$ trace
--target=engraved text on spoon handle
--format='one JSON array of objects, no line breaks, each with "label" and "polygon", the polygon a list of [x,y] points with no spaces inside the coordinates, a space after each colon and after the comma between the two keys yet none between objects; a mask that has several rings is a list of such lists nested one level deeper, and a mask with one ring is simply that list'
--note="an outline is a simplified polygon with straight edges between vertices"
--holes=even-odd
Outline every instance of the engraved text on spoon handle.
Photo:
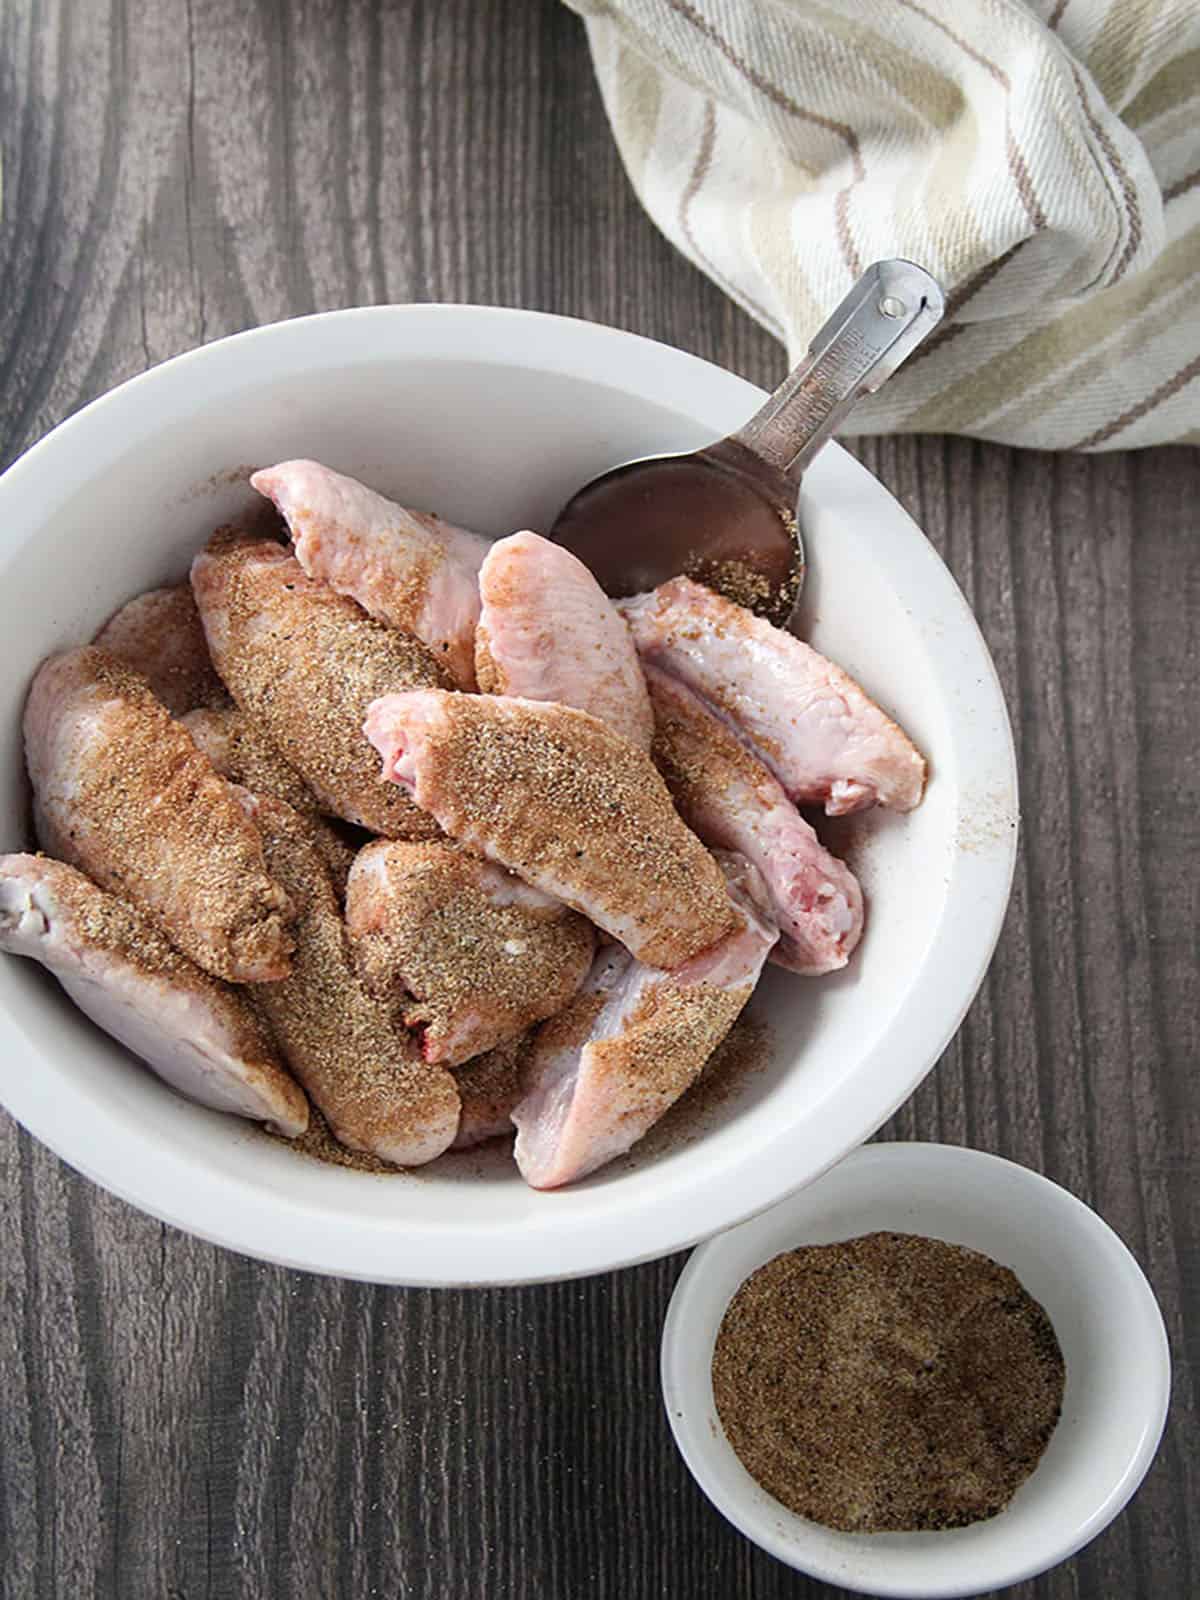
[{"label": "engraved text on spoon handle", "polygon": [[809,462],[840,425],[861,396],[875,392],[924,339],[941,318],[945,304],[940,287],[928,272],[912,263],[896,259],[871,265],[814,337],[805,358],[734,438],[796,483]]}]

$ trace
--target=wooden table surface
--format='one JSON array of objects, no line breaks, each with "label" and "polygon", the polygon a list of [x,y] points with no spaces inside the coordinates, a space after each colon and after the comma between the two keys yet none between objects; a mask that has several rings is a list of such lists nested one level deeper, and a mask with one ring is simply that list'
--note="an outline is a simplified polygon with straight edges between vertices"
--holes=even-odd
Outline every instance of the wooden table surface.
[{"label": "wooden table surface", "polygon": [[[661,1321],[681,1259],[558,1287],[467,1293],[403,1291],[330,1281],[260,1265],[183,1236],[98,1191],[6,1120],[0,1128],[0,1588],[3,1600],[157,1600],[406,1597],[482,1600],[765,1600],[835,1594],[760,1555],[710,1509],[676,1456],[659,1403],[656,1364]],[[665,244],[641,213],[618,166],[577,20],[553,0],[0,0],[0,129],[5,181],[0,252],[0,448],[5,464],[79,405],[158,360],[248,326],[318,309],[381,301],[464,300],[550,309],[617,324],[691,350],[766,385],[781,375],[781,350]],[[988,636],[1012,709],[1023,788],[1023,845],[1009,918],[991,972],[954,1045],[883,1136],[967,1143],[1039,1169],[1099,1209],[1139,1257],[1161,1300],[1176,1360],[1172,1417],[1157,1462],[1131,1509],[1071,1563],[1010,1593],[1045,1600],[1186,1600],[1200,1589],[1200,1439],[1193,1379],[1200,1336],[1196,918],[1198,752],[1194,700],[1200,561],[1200,454],[1178,451],[1085,458],[1036,456],[951,438],[863,442],[857,451],[907,505],[948,560]]]}]

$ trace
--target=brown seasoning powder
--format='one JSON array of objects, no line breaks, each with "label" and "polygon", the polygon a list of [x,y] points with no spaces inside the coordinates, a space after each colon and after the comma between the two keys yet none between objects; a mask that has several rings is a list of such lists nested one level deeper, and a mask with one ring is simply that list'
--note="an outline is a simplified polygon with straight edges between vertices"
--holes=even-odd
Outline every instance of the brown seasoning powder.
[{"label": "brown seasoning powder", "polygon": [[760,566],[751,561],[734,558],[718,559],[695,552],[684,568],[685,575],[782,628],[786,626],[798,599],[804,564],[797,518],[790,512],[780,510],[778,515],[792,545],[792,561],[786,576],[777,582]]},{"label": "brown seasoning powder", "polygon": [[261,1134],[309,1159],[352,1170],[390,1177],[405,1177],[410,1175],[408,1170],[389,1163],[365,1151],[349,1149],[335,1138],[329,1124],[316,1105],[310,1102],[310,1116],[308,1129],[297,1138],[288,1139],[271,1129],[264,1127],[257,1129]]},{"label": "brown seasoning powder", "polygon": [[96,647],[84,647],[43,664],[30,697],[52,695],[87,710],[90,727],[74,793],[66,799],[51,786],[40,796],[44,817],[38,833],[52,855],[80,868],[99,886],[145,909],[175,946],[211,975],[231,981],[280,976],[289,969],[291,907],[286,894],[268,871],[257,827],[245,814],[234,791],[152,693],[144,678]]},{"label": "brown seasoning powder", "polygon": [[978,1252],[921,1236],[879,1232],[835,1244],[803,1248],[779,1255],[755,1272],[733,1296],[719,1330],[712,1363],[713,1396],[726,1436],[747,1471],[781,1504],[804,1517],[842,1531],[930,1531],[964,1526],[1000,1513],[1037,1464],[1060,1415],[1066,1369],[1050,1319],[1011,1272]]},{"label": "brown seasoning powder", "polygon": [[218,708],[198,708],[182,719],[194,741],[221,775],[255,793],[266,793],[284,801],[298,812],[309,814],[319,811],[317,801],[298,772],[279,755],[259,726],[244,712],[234,706]]},{"label": "brown seasoning powder", "polygon": [[349,924],[359,971],[370,990],[382,998],[402,999],[407,1026],[422,1030],[429,1058],[455,1065],[520,1034],[569,1002],[588,969],[595,941],[587,920],[562,906],[533,905],[517,896],[502,904],[492,880],[498,871],[451,842],[376,841],[363,855],[375,870],[357,879],[350,895]]},{"label": "brown seasoning powder", "polygon": [[732,1103],[752,1080],[770,1065],[772,1034],[763,1021],[744,1010],[686,1091],[629,1151],[625,1159],[632,1164],[640,1165],[687,1146],[726,1120]]},{"label": "brown seasoning powder", "polygon": [[132,598],[113,615],[96,634],[93,643],[145,678],[152,691],[174,717],[196,708],[226,706],[230,699],[211,661],[202,624],[190,586],[185,582],[172,586],[148,591]]},{"label": "brown seasoning powder", "polygon": [[442,698],[440,727],[428,739],[427,773],[417,792],[450,833],[500,860],[512,870],[567,898],[567,886],[575,887],[579,906],[600,923],[614,904],[638,927],[637,958],[667,968],[680,965],[730,931],[734,921],[724,880],[711,857],[679,819],[662,779],[647,756],[597,718],[559,705],[448,695]]},{"label": "brown seasoning powder", "polygon": [[212,655],[234,699],[283,759],[300,774],[323,808],[387,837],[435,837],[438,827],[400,788],[380,781],[377,759],[361,730],[369,703],[382,694],[410,689],[449,686],[451,681],[421,642],[371,619],[355,603],[305,575],[298,562],[268,541],[251,539],[227,528],[215,534],[193,569],[193,585],[209,630]]},{"label": "brown seasoning powder", "polygon": [[310,825],[282,802],[262,795],[254,805],[270,865],[287,888],[297,909],[297,945],[292,975],[280,982],[253,985],[249,993],[267,1020],[293,1073],[344,1144],[379,1155],[422,1139],[427,1130],[458,1121],[458,1096],[448,1072],[420,1061],[411,1038],[398,1026],[391,1007],[370,997],[353,970],[340,908],[326,865],[313,842]]}]

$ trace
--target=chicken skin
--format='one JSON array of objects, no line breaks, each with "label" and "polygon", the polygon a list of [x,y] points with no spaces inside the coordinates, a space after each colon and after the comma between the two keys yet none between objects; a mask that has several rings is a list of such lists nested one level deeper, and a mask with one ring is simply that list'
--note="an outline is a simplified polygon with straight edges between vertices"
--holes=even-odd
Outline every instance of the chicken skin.
[{"label": "chicken skin", "polygon": [[179,719],[198,746],[222,776],[255,792],[270,794],[306,814],[316,814],[320,809],[315,797],[300,775],[271,745],[252,718],[234,705],[218,708],[197,708]]},{"label": "chicken skin", "polygon": [[404,1003],[404,1022],[418,1033],[425,1060],[456,1065],[524,1034],[531,1026],[558,1011],[571,999],[587,972],[595,948],[592,928],[584,919],[497,866],[451,842],[376,841],[357,854],[347,887],[346,921],[358,969],[372,994]]},{"label": "chicken skin", "polygon": [[92,642],[140,674],[170,713],[178,718],[195,708],[228,705],[230,699],[211,661],[197,607],[187,582],[142,593],[122,606],[99,631]]},{"label": "chicken skin", "polygon": [[920,802],[925,780],[925,761],[902,730],[873,703],[854,680],[799,639],[686,577],[675,578],[646,594],[619,603],[642,660],[671,674],[700,696],[757,752],[795,803],[823,805],[829,815],[845,814],[878,804],[907,812]]},{"label": "chicken skin", "polygon": [[478,577],[482,607],[476,638],[475,657],[478,682],[484,692],[567,705],[591,713],[643,748],[648,750],[654,727],[645,684],[628,628],[589,570],[566,549],[526,530],[492,544]]},{"label": "chicken skin", "polygon": [[530,1048],[532,1036],[526,1035],[473,1058],[455,1071],[455,1078],[461,1101],[460,1123],[452,1148],[456,1150],[471,1148],[491,1139],[513,1135],[514,1130],[511,1115],[522,1094],[522,1066]]},{"label": "chicken skin", "polygon": [[511,1115],[517,1130],[515,1157],[524,1179],[536,1189],[554,1188],[578,1180],[629,1149],[692,1084],[749,999],[777,933],[757,870],[738,855],[720,856],[741,926],[673,974],[653,969],[614,947],[601,952],[575,1002],[537,1031],[525,1066],[522,1098]]},{"label": "chicken skin", "polygon": [[474,634],[479,614],[478,573],[489,541],[431,515],[408,510],[354,480],[312,461],[294,459],[254,473],[251,486],[274,503],[288,525],[297,559],[306,573],[356,601],[371,616],[424,642],[460,688],[474,689]]},{"label": "chicken skin", "polygon": [[456,1137],[461,1113],[455,1079],[444,1068],[421,1061],[416,1044],[399,1023],[392,1006],[371,996],[354,970],[337,895],[305,821],[278,799],[243,795],[261,830],[271,868],[286,886],[298,910],[296,952],[291,975],[282,982],[257,986],[253,992],[290,1066],[342,1144],[402,1167],[421,1165],[443,1153]]},{"label": "chicken skin", "polygon": [[222,531],[193,562],[192,583],[213,659],[235,700],[276,751],[301,775],[323,809],[386,837],[435,837],[437,826],[400,789],[379,783],[377,768],[360,729],[368,705],[381,694],[413,688],[438,688],[449,682],[422,644],[369,618],[353,602],[305,575],[295,559],[273,542]]},{"label": "chicken skin", "polygon": [[707,845],[738,851],[759,870],[781,935],[771,954],[771,962],[805,975],[818,975],[842,968],[860,939],[863,923],[863,897],[852,871],[823,847],[813,829],[794,807],[773,775],[689,689],[656,668],[647,667],[646,675],[656,719],[656,734],[652,754],[684,820]]},{"label": "chicken skin", "polygon": [[81,869],[100,886],[143,907],[177,948],[212,975],[236,982],[271,981],[287,974],[291,949],[291,902],[264,862],[263,841],[232,789],[153,695],[143,678],[91,645],[50,657],[39,669],[29,693],[24,716],[25,745],[40,841],[51,854]]},{"label": "chicken skin", "polygon": [[669,968],[684,963],[729,932],[734,918],[720,870],[674,810],[668,791],[648,756],[594,716],[559,705],[491,696],[418,692],[381,697],[369,709],[365,731],[383,759],[383,776],[407,788],[451,836],[583,914],[648,963]]},{"label": "chicken skin", "polygon": [[42,962],[86,1016],[147,1064],[162,1079],[191,1100],[217,1110],[260,1121],[288,1137],[298,1137],[308,1127],[309,1109],[303,1092],[286,1071],[262,1022],[241,991],[211,977],[177,951],[144,912],[101,889],[72,866],[43,857],[18,854],[0,857],[0,948]]},{"label": "chicken skin", "polygon": [[301,778],[262,736],[253,722],[236,706],[215,709],[198,709],[181,718],[183,725],[220,775],[257,795],[269,795],[288,804],[305,821],[311,838],[320,852],[339,895],[343,895],[355,852],[320,813],[314,797]]}]

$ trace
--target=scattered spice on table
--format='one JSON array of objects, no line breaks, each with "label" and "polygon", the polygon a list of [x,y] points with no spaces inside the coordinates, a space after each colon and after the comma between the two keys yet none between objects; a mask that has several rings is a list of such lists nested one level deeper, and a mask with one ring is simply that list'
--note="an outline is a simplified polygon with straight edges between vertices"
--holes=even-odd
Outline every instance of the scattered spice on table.
[{"label": "scattered spice on table", "polygon": [[747,1470],[780,1504],[805,1517],[840,1530],[858,1532],[936,1530],[963,1526],[999,1514],[1042,1456],[1060,1413],[1066,1372],[1057,1337],[1046,1314],[1009,1269],[974,1251],[922,1236],[880,1232],[834,1244],[806,1247],[779,1255],[750,1276],[730,1302],[718,1333],[711,1370],[716,1407],[729,1442]]}]

